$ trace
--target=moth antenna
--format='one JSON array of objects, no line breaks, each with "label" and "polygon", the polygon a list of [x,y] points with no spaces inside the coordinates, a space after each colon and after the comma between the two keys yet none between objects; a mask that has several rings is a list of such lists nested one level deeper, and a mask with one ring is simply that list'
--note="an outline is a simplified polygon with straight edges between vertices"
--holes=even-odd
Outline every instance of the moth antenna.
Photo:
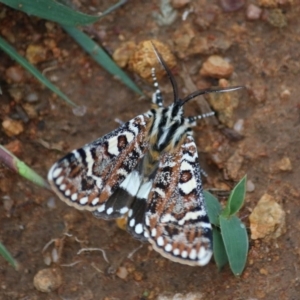
[{"label": "moth antenna", "polygon": [[178,87],[175,78],[170,70],[167,65],[160,53],[158,51],[153,42],[151,41],[152,46],[156,55],[158,60],[166,72],[169,79],[172,85],[173,90],[174,102],[175,102],[179,101],[178,92]]},{"label": "moth antenna", "polygon": [[231,87],[225,88],[205,89],[196,91],[187,96],[183,99],[181,101],[181,105],[184,105],[185,103],[198,96],[201,95],[212,93],[221,93],[226,92],[233,91],[245,88],[245,86],[235,86]]}]

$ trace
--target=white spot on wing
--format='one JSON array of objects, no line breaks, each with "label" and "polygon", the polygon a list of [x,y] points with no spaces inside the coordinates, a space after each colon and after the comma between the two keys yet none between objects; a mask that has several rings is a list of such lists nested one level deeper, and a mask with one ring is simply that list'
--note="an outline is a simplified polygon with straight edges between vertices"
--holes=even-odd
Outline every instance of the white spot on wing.
[{"label": "white spot on wing", "polygon": [[99,202],[99,198],[97,197],[95,198],[91,201],[92,206],[93,205],[95,205]]},{"label": "white spot on wing", "polygon": [[151,236],[154,237],[156,236],[157,232],[156,228],[153,228],[151,231]]},{"label": "white spot on wing", "polygon": [[175,255],[179,255],[180,254],[180,250],[178,248],[174,248],[176,249],[173,249],[173,254]]},{"label": "white spot on wing", "polygon": [[112,214],[113,212],[113,207],[112,209],[111,207],[107,209],[106,212],[108,215]]},{"label": "white spot on wing", "polygon": [[85,159],[87,163],[87,174],[88,176],[92,176],[93,174],[93,169],[94,159],[92,157],[91,152],[89,148],[85,147],[84,152],[85,150],[86,157]]},{"label": "white spot on wing", "polygon": [[175,218],[170,214],[165,214],[161,217],[160,222],[163,223],[167,223],[171,221],[175,221],[176,223],[177,219]]},{"label": "white spot on wing", "polygon": [[137,234],[141,234],[143,232],[143,228],[142,224],[137,224],[135,227],[135,231]]},{"label": "white spot on wing", "polygon": [[132,171],[121,184],[120,187],[124,189],[126,191],[132,196],[136,196],[137,193],[140,186],[141,180],[141,179],[138,172],[136,171]]},{"label": "white spot on wing", "polygon": [[120,209],[120,213],[123,214],[127,213],[129,209],[127,208],[129,207],[124,207]]},{"label": "white spot on wing", "polygon": [[150,221],[148,216],[146,213],[145,218],[145,222],[146,226],[150,226]]},{"label": "white spot on wing", "polygon": [[61,184],[59,188],[62,192],[63,191],[66,189],[66,184]]},{"label": "white spot on wing", "polygon": [[135,219],[131,219],[129,223],[129,225],[130,227],[134,227],[135,223]]},{"label": "white spot on wing", "polygon": [[64,178],[65,177],[61,176],[55,180],[56,185],[58,185],[58,186],[63,182]]},{"label": "white spot on wing", "polygon": [[200,249],[197,256],[198,258],[199,265],[206,265],[210,260],[212,255],[212,251],[210,250],[205,249],[204,247],[200,247]]},{"label": "white spot on wing", "polygon": [[182,258],[187,258],[188,254],[186,250],[183,250],[181,254]]},{"label": "white spot on wing", "polygon": [[152,186],[152,182],[150,179],[150,181],[143,183],[140,188],[137,194],[137,198],[142,199],[148,199],[148,196],[150,192]]},{"label": "white spot on wing", "polygon": [[172,245],[171,244],[167,244],[165,247],[165,251],[168,252],[170,252],[172,249]]},{"label": "white spot on wing", "polygon": [[97,208],[97,211],[101,213],[102,212],[105,210],[105,204],[103,204]]},{"label": "white spot on wing", "polygon": [[[186,221],[195,220],[199,217],[202,217],[207,215],[206,211],[204,209],[193,212],[187,212],[184,217],[180,220],[179,219],[178,224],[182,226]],[[201,227],[204,228],[211,228],[211,227],[210,223],[206,223],[202,222]]]},{"label": "white spot on wing", "polygon": [[78,194],[76,193],[75,193],[71,195],[71,199],[72,201],[76,201],[77,199]]},{"label": "white spot on wing", "polygon": [[112,155],[118,156],[120,152],[119,153],[118,144],[118,136],[115,136],[111,138],[108,141],[108,152]]},{"label": "white spot on wing", "polygon": [[52,177],[55,178],[59,176],[62,170],[62,168],[59,168],[55,169],[52,173]]},{"label": "white spot on wing", "polygon": [[163,237],[159,236],[157,239],[157,245],[161,247],[164,245],[164,241]]},{"label": "white spot on wing", "polygon": [[190,251],[189,256],[189,258],[193,260],[195,260],[197,256],[196,250],[194,248]]},{"label": "white spot on wing", "polygon": [[[85,204],[88,202],[88,197],[84,197],[79,200],[80,204],[84,205]],[[72,196],[73,196],[73,195],[72,194]]]},{"label": "white spot on wing", "polygon": [[96,186],[97,186],[99,190],[101,190],[103,186],[103,180],[101,178],[97,178],[96,181]]},{"label": "white spot on wing", "polygon": [[163,190],[159,188],[154,188],[153,191],[157,193],[163,198],[165,197],[165,194]]}]

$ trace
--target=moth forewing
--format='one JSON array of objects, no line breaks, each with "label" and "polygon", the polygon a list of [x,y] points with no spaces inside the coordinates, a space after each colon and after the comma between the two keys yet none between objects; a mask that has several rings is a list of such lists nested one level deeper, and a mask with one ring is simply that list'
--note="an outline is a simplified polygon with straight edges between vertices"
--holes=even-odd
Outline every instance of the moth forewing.
[{"label": "moth forewing", "polygon": [[[145,114],[136,117],[110,133],[76,150],[72,151],[53,165],[48,174],[48,180],[52,188],[61,199],[69,205],[81,210],[98,211],[99,214],[108,219],[118,217],[125,214],[128,210],[138,188],[133,188],[134,184],[138,184],[138,176],[133,176],[133,172],[147,150],[148,144],[147,124],[151,122],[150,117]],[[119,188],[124,190],[123,197],[127,192],[128,196],[125,200],[120,196],[121,191],[117,192]],[[123,185],[122,184],[127,178],[131,178],[134,182],[129,182]],[[109,203],[106,201],[116,192],[118,193],[111,199]],[[121,199],[121,203],[116,199]]]},{"label": "moth forewing", "polygon": [[173,261],[193,266],[206,265],[210,259],[212,254],[212,229],[208,219],[204,202],[203,194],[197,150],[192,135],[187,135],[184,139],[182,144],[175,148],[173,152],[167,152],[161,156],[158,168],[148,200],[148,204],[145,216],[145,222],[146,234],[154,249],[164,256]]}]

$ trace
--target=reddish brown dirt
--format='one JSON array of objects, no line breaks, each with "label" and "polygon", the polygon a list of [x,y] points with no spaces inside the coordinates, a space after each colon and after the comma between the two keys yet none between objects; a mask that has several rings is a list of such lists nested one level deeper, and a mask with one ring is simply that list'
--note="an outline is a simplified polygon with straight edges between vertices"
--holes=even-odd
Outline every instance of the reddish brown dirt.
[{"label": "reddish brown dirt", "polygon": [[[210,35],[212,39],[222,33],[232,44],[228,50],[216,53],[229,59],[234,68],[231,83],[248,86],[248,91],[238,91],[239,106],[234,113],[233,120],[244,119],[244,140],[234,142],[223,136],[217,128],[202,125],[196,128],[195,135],[203,167],[210,176],[204,187],[215,187],[226,181],[226,160],[238,150],[243,159],[235,180],[239,180],[245,173],[255,185],[255,191],[247,194],[245,206],[240,215],[248,226],[248,215],[263,194],[269,193],[281,204],[286,214],[286,233],[276,240],[250,241],[250,251],[246,268],[241,278],[234,277],[227,266],[220,273],[213,261],[204,267],[190,267],[172,262],[162,257],[146,244],[129,259],[127,255],[140,246],[139,242],[117,227],[114,221],[109,222],[96,219],[88,212],[80,212],[67,206],[49,192],[41,189],[1,166],[0,196],[3,201],[0,213],[0,239],[20,264],[20,270],[16,271],[0,257],[0,299],[156,299],[158,295],[166,293],[171,296],[176,294],[199,293],[206,299],[272,299],[295,300],[300,298],[299,274],[300,234],[299,214],[300,142],[299,134],[300,122],[299,113],[300,39],[300,6],[295,3],[282,7],[288,26],[281,28],[275,27],[265,20],[247,21],[245,13],[247,5],[238,11],[230,13],[223,12],[218,1],[198,0],[193,5],[198,7],[201,18],[213,8],[216,17],[207,30],[200,30],[194,22],[195,15],[190,14],[185,22],[180,19],[184,9],[178,9],[178,17],[173,24],[163,27],[157,25],[151,13],[159,10],[159,4],[143,1],[131,1],[93,26],[104,34],[103,43],[108,51],[113,51],[125,41],[138,41],[155,38],[169,45],[174,52],[172,40],[174,31],[182,29],[184,24],[190,24],[200,37]],[[11,83],[5,74],[6,69],[17,64],[2,52],[0,56],[2,96],[0,102],[1,122],[7,117],[18,118],[17,105],[22,106],[26,100],[15,101],[7,92],[13,87],[20,87],[37,92],[39,99],[33,106],[36,113],[28,122],[21,121],[25,131],[16,137],[10,137],[0,128],[0,143],[5,145],[15,140],[20,141],[16,155],[45,178],[49,167],[67,152],[101,136],[117,127],[115,117],[124,121],[148,110],[150,101],[142,99],[102,69],[86,54],[56,24],[50,31],[51,26],[43,21],[6,8],[6,14],[0,21],[1,32],[22,55],[29,44],[45,45],[48,39],[55,41],[58,52],[48,51],[46,60],[36,66],[41,70],[55,65],[46,75],[56,77],[56,85],[76,103],[87,107],[87,113],[82,117],[75,116],[70,108],[28,75],[24,75],[20,83]],[[33,285],[33,276],[46,266],[42,249],[52,239],[57,239],[57,250],[62,244],[60,261],[55,265],[62,269],[63,282],[59,289],[49,294],[38,292]],[[183,66],[197,87],[203,85],[204,80],[198,73],[191,73],[195,65],[199,67],[211,52],[204,55],[196,54],[177,59],[178,64],[175,71],[181,94],[187,93],[184,83]],[[215,142],[222,144],[225,152],[220,154],[225,161],[217,167],[211,157]],[[81,1],[83,10],[90,13],[89,6],[96,7],[97,11],[109,6],[109,1]],[[78,250],[86,247],[101,248],[105,250],[109,263],[103,259],[101,252],[90,252],[77,255]],[[289,157],[293,171],[278,171],[277,164],[284,157]],[[120,279],[115,273],[120,266],[126,268],[129,273],[125,279]],[[186,109],[191,111],[200,110],[195,101]],[[55,199],[55,209],[48,206],[50,198]],[[163,91],[170,91],[169,83],[163,82]],[[150,87],[137,80],[138,85],[149,91]],[[282,94],[286,89],[291,93],[286,97]],[[67,231],[71,236],[62,238]],[[8,200],[12,207],[5,206]],[[64,266],[79,261],[73,266]],[[52,148],[60,146],[60,151]],[[48,249],[53,250],[53,243]]]}]

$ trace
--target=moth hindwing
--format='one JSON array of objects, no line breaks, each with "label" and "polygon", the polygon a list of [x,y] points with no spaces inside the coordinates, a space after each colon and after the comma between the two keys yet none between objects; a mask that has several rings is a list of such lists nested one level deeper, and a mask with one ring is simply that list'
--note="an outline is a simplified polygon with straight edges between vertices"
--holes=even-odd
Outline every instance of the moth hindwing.
[{"label": "moth hindwing", "polygon": [[92,211],[97,218],[112,219],[127,215],[128,219],[127,229],[136,238],[143,240],[148,240],[156,251],[173,261],[194,266],[207,264],[212,256],[212,230],[205,207],[201,178],[201,171],[198,161],[197,149],[192,134],[192,128],[198,119],[212,115],[213,113],[187,118],[183,117],[183,105],[191,99],[202,94],[234,90],[241,87],[215,90],[203,90],[197,91],[183,99],[178,98],[177,86],[175,80],[160,54],[155,50],[158,58],[168,75],[172,84],[174,93],[174,102],[168,107],[163,107],[163,99],[156,80],[154,69],[152,73],[156,90],[153,96],[153,108],[144,114],[138,116],[106,135],[68,154],[53,165],[48,174],[48,179],[53,190],[64,202],[78,209]]}]

